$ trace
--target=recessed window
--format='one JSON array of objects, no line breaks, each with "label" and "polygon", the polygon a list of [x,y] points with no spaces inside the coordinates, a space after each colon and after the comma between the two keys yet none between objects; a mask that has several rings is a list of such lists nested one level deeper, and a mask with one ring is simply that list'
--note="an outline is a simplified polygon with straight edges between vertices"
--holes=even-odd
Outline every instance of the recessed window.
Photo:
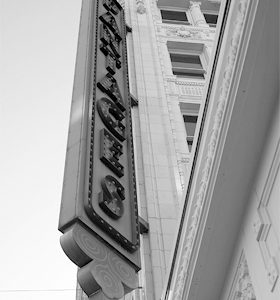
[{"label": "recessed window", "polygon": [[218,15],[216,14],[212,14],[204,13],[204,16],[207,23],[210,27],[216,27],[217,22],[218,18]]},{"label": "recessed window", "polygon": [[165,10],[161,10],[162,21],[165,23],[182,24],[182,23],[187,25],[190,24],[188,21],[186,14],[184,11],[175,11]]},{"label": "recessed window", "polygon": [[196,115],[183,115],[183,118],[187,135],[187,142],[189,150],[190,151],[191,151],[193,143],[195,132],[197,121],[198,116]]},{"label": "recessed window", "polygon": [[188,64],[194,66],[201,65],[201,63],[200,59],[198,55],[192,55],[177,53],[170,53],[171,61],[177,62],[180,63]]},{"label": "recessed window", "polygon": [[205,72],[202,65],[199,55],[188,54],[176,53],[170,53],[170,57],[172,66],[172,70],[173,74],[179,76],[183,77],[192,78],[204,79],[204,74]]}]

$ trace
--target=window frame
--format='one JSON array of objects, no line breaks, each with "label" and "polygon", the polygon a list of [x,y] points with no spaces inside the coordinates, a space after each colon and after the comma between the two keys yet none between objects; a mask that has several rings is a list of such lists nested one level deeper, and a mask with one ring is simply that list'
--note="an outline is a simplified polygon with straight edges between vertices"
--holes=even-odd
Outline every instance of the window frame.
[{"label": "window frame", "polygon": [[[171,66],[173,75],[182,78],[186,78],[198,80],[205,80],[206,71],[206,67],[205,62],[203,59],[204,51],[204,45],[200,43],[195,43],[177,42],[167,41],[167,47],[171,63]],[[181,67],[175,65],[176,62],[172,61],[172,55],[176,55],[189,56],[195,56],[199,58],[200,64],[196,69],[195,66],[184,67],[180,68]],[[186,70],[185,75],[174,74],[180,72],[182,69],[182,71]]]}]

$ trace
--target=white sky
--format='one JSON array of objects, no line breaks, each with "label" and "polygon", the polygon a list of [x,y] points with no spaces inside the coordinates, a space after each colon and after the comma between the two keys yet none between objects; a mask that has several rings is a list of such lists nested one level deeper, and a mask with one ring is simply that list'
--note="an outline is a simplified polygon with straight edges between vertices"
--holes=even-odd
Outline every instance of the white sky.
[{"label": "white sky", "polygon": [[[0,0],[0,46],[0,92],[0,135],[1,139],[0,150],[0,293],[0,299],[11,300],[43,300],[48,299],[75,300],[76,267],[64,254],[59,244],[60,234],[57,229],[59,213],[65,155],[76,51],[81,0]],[[59,289],[74,289],[69,291],[29,292],[2,292],[6,290],[39,290]]]}]

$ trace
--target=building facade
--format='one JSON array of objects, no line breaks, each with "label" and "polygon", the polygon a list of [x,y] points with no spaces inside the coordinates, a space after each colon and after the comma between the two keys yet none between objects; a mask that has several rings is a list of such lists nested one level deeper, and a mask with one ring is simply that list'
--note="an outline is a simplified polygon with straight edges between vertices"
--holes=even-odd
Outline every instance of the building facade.
[{"label": "building facade", "polygon": [[[279,117],[279,0],[223,0],[207,0],[198,2],[186,0],[124,0],[120,2],[125,11],[126,22],[131,31],[127,34],[128,62],[131,94],[139,101],[132,109],[139,215],[148,225],[148,232],[141,235],[141,256],[142,268],[139,273],[139,287],[124,298],[138,300],[218,300],[273,300],[280,299],[279,273],[280,269],[280,208],[279,145],[280,131]],[[88,299],[78,288],[77,299]]]},{"label": "building facade", "polygon": [[243,0],[221,2],[221,18],[218,25],[221,39],[217,41],[216,51],[205,97],[204,113],[201,117],[200,133],[197,138],[197,149],[186,195],[187,203],[184,208],[172,268],[163,299],[231,299],[261,300],[280,299],[279,276],[279,247],[280,229],[278,220],[280,204],[279,157],[280,118],[279,111],[279,1],[256,1]]},{"label": "building facade", "polygon": [[[183,203],[183,195],[188,183],[191,167],[191,155],[195,148],[194,139],[196,125],[202,103],[202,99],[212,49],[215,38],[216,24],[220,3],[189,3],[185,1],[181,3],[153,1],[124,1],[124,5],[127,23],[133,31],[127,36],[131,93],[138,99],[139,103],[133,110],[135,143],[140,216],[149,223],[149,233],[142,235],[142,269],[139,275],[139,286],[138,299],[160,299],[169,270],[175,239]],[[207,24],[205,17],[206,13],[212,17],[212,24]]]}]

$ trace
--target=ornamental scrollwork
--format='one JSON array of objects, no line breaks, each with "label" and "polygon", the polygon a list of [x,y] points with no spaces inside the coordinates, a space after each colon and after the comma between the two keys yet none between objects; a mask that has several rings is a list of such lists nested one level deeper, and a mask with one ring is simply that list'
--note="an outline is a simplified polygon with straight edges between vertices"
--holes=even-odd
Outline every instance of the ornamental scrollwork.
[{"label": "ornamental scrollwork", "polygon": [[142,14],[146,13],[146,9],[145,5],[144,0],[136,0],[137,9],[137,13]]},{"label": "ornamental scrollwork", "polygon": [[191,39],[210,40],[214,40],[215,34],[215,29],[195,28],[192,26],[188,26],[184,25],[178,26],[164,24],[160,24],[158,27],[158,31],[159,33],[167,36],[168,37],[180,38],[184,39],[186,38]]}]

